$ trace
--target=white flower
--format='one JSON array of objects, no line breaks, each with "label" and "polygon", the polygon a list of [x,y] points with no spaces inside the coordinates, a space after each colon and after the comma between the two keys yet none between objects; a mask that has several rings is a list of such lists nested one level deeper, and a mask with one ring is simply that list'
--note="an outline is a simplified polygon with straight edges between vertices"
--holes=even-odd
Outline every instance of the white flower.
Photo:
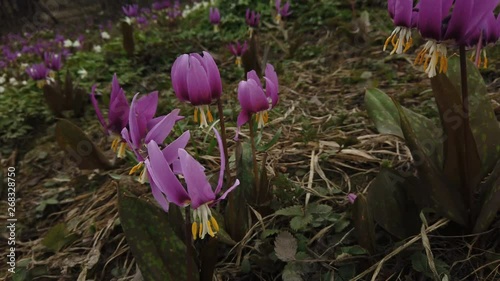
[{"label": "white flower", "polygon": [[13,77],[12,76],[9,80],[9,83],[14,86],[17,86],[18,84],[17,80]]},{"label": "white flower", "polygon": [[20,68],[20,69],[24,70],[25,69],[29,66],[27,63],[21,63]]},{"label": "white flower", "polygon": [[87,75],[88,74],[86,70],[82,68],[82,69],[79,70],[78,73],[79,74],[81,79],[85,79],[85,78]]},{"label": "white flower", "polygon": [[132,25],[132,19],[128,17],[127,18],[126,16],[124,21],[130,25]]},{"label": "white flower", "polygon": [[64,41],[64,47],[67,48],[71,47],[73,46],[73,42],[71,40],[67,39]]},{"label": "white flower", "polygon": [[104,32],[101,32],[101,38],[104,39],[110,39],[110,37],[109,33],[105,32],[107,31],[102,31]]},{"label": "white flower", "polygon": [[80,42],[78,41],[80,40],[77,40],[73,42],[73,47],[77,48],[81,46]]},{"label": "white flower", "polygon": [[93,46],[93,51],[97,53],[100,53],[102,49],[101,47],[102,46],[97,45]]},{"label": "white flower", "polygon": [[4,83],[5,83],[6,79],[6,77],[5,79],[6,74],[2,74],[4,75],[0,76],[0,85]]},{"label": "white flower", "polygon": [[0,86],[0,93],[3,93],[5,90],[6,89],[2,86]]},{"label": "white flower", "polygon": [[24,80],[20,83],[23,85],[27,85],[27,81],[25,80]]}]

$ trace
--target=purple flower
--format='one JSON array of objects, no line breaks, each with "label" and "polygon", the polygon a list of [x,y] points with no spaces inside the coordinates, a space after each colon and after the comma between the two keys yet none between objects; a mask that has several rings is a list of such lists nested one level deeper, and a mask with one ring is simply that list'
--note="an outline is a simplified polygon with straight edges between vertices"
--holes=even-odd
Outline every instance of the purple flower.
[{"label": "purple flower", "polygon": [[241,56],[247,51],[248,47],[246,40],[243,44],[241,44],[238,42],[237,42],[233,44],[229,44],[228,47],[229,50],[236,58],[235,64],[240,68],[242,63]]},{"label": "purple flower", "polygon": [[348,201],[352,204],[354,204],[355,201],[357,197],[357,195],[353,193],[349,193],[347,196]]},{"label": "purple flower", "polygon": [[467,45],[467,41],[472,36],[488,17],[488,14],[492,12],[498,4],[499,0],[421,0],[419,3],[418,22],[417,27],[423,37],[429,40],[424,47],[419,53],[416,60],[416,64],[424,64],[425,70],[429,77],[434,77],[437,73],[436,69],[439,64],[439,72],[446,72],[447,68],[447,52],[446,47],[443,41],[451,41],[459,45]]},{"label": "purple flower", "polygon": [[61,59],[61,55],[53,53],[45,52],[44,55],[44,62],[47,68],[54,71],[58,71],[60,70],[62,66]]},{"label": "purple flower", "polygon": [[276,21],[278,24],[282,21],[281,20],[285,19],[293,13],[290,10],[290,3],[288,0],[281,8],[281,0],[275,0],[276,16]]},{"label": "purple flower", "polygon": [[411,37],[412,29],[416,21],[418,14],[413,12],[413,0],[388,0],[388,8],[389,14],[393,20],[394,24],[396,27],[389,37],[386,40],[383,48],[384,52],[390,42],[393,46],[392,54],[396,53],[399,54],[406,52],[411,46],[413,41]]},{"label": "purple flower", "polygon": [[170,1],[166,0],[167,1],[158,1],[153,3],[152,5],[152,9],[158,11],[160,11],[166,9],[170,7]]},{"label": "purple flower", "polygon": [[178,57],[173,64],[171,72],[172,85],[176,95],[179,100],[191,103],[195,108],[194,118],[196,123],[198,120],[198,111],[200,111],[200,121],[201,127],[208,126],[207,120],[212,123],[213,119],[208,106],[214,101],[220,98],[222,91],[222,84],[219,71],[215,62],[211,55],[207,52],[203,52],[203,56],[196,53],[184,54]]},{"label": "purple flower", "polygon": [[278,101],[279,84],[276,72],[271,64],[267,64],[265,72],[266,89],[264,90],[259,78],[254,70],[247,73],[247,81],[241,81],[238,86],[238,99],[242,108],[237,120],[237,124],[238,128],[248,122],[253,114],[256,114],[256,119],[258,123],[258,128],[261,128],[268,120],[268,110],[274,108]]},{"label": "purple flower", "polygon": [[257,28],[259,24],[260,20],[260,13],[255,12],[257,11],[251,11],[249,8],[248,10],[247,8],[245,17],[246,19],[246,23],[249,27],[253,28]]},{"label": "purple flower", "polygon": [[[500,16],[495,17],[493,12],[486,16],[488,17],[481,25],[477,27],[475,32],[469,37],[466,43],[468,47],[476,46],[475,53],[475,60],[478,67],[483,63],[483,67],[487,69],[488,61],[484,47],[490,44],[495,44],[498,40],[500,36]],[[481,52],[483,55],[483,59],[481,59]]]},{"label": "purple flower", "polygon": [[203,240],[207,233],[213,238],[219,229],[218,224],[211,212],[210,207],[216,204],[221,200],[225,199],[227,195],[239,185],[239,179],[218,198],[218,194],[221,192],[225,167],[225,156],[222,147],[222,141],[218,132],[214,129],[215,134],[218,142],[221,155],[221,162],[218,183],[214,191],[212,188],[205,174],[203,166],[198,162],[182,148],[178,149],[178,153],[180,172],[184,177],[186,184],[186,188],[181,184],[170,167],[169,160],[153,140],[148,145],[148,152],[149,158],[145,162],[148,171],[155,185],[161,192],[162,199],[159,203],[163,206],[167,202],[171,202],[181,207],[190,205],[193,210],[193,218],[192,231],[193,239],[201,238]]},{"label": "purple flower", "polygon": [[219,25],[220,23],[221,18],[220,13],[218,8],[212,7],[211,7],[209,11],[209,19],[211,24],[215,25]]},{"label": "purple flower", "polygon": [[133,17],[137,17],[139,13],[139,8],[137,4],[134,4],[130,5],[126,5],[122,7],[122,10],[124,14],[128,17],[133,18]]},{"label": "purple flower", "polygon": [[128,120],[130,107],[127,100],[125,93],[119,84],[116,74],[114,74],[112,81],[108,117],[108,122],[105,121],[103,115],[98,106],[98,103],[95,94],[96,85],[92,86],[92,91],[90,97],[92,103],[99,121],[103,127],[107,135],[113,135],[113,141],[111,147],[113,151],[117,153],[117,158],[125,158],[126,143],[122,140],[121,133],[122,129],[128,125]]},{"label": "purple flower", "polygon": [[38,81],[44,80],[49,77],[49,70],[45,65],[44,63],[40,63],[38,64],[34,64],[26,68],[26,72],[33,80]]}]

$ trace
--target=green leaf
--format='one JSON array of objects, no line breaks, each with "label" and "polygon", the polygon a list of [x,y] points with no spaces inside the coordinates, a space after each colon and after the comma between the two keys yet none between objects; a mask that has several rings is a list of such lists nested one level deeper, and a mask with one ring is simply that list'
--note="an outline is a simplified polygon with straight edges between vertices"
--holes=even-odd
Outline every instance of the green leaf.
[{"label": "green leaf", "polygon": [[284,281],[301,281],[303,280],[300,273],[299,268],[293,263],[289,263],[283,268],[282,279]]},{"label": "green leaf", "polygon": [[297,230],[305,228],[308,224],[312,222],[313,218],[312,214],[308,213],[306,213],[306,214],[298,216],[293,217],[290,221],[290,226],[293,230],[297,231]]},{"label": "green leaf", "polygon": [[[186,245],[178,238],[173,229],[167,214],[163,210],[148,203],[132,195],[124,193],[126,192],[119,188],[118,191],[118,207],[121,224],[131,251],[142,273],[144,280],[151,281],[186,280],[187,269],[186,268]],[[193,270],[192,277],[198,280],[197,270]],[[195,265],[194,259],[191,264]]]},{"label": "green leaf", "polygon": [[280,137],[282,132],[282,128],[280,127],[274,134],[273,138],[267,143],[265,144],[261,144],[259,143],[256,147],[259,152],[265,152],[267,151],[273,146],[277,143]]},{"label": "green leaf", "polygon": [[406,143],[410,149],[415,162],[414,164],[418,171],[419,177],[425,184],[421,185],[423,194],[430,198],[433,208],[442,215],[447,217],[451,220],[465,226],[467,223],[467,217],[464,204],[459,192],[448,184],[445,177],[435,163],[424,151],[423,144],[414,132],[410,121],[400,105],[396,103],[400,116],[402,129],[405,136]]},{"label": "green leaf", "polygon": [[[486,86],[480,73],[473,63],[467,60],[467,67],[470,122],[475,141],[476,141],[478,153],[482,163],[482,173],[481,178],[484,178],[488,173],[492,171],[500,157],[500,126],[497,120],[492,106],[490,101],[487,97],[487,91]],[[457,89],[461,89],[460,68],[459,57],[452,57],[449,61],[449,67],[447,72],[447,76]]]},{"label": "green leaf", "polygon": [[322,204],[313,203],[308,206],[308,210],[307,211],[313,214],[329,214],[331,211],[332,213],[332,207],[328,205]]},{"label": "green leaf", "polygon": [[370,209],[369,204],[365,195],[363,194],[359,194],[354,202],[352,215],[355,229],[357,234],[356,236],[359,244],[364,248],[368,250],[370,253],[374,253],[375,249],[375,226],[374,221],[373,214]]},{"label": "green leaf", "polygon": [[479,188],[482,192],[482,197],[480,203],[480,212],[476,220],[474,228],[474,232],[478,233],[486,231],[495,218],[500,207],[500,161],[498,161],[496,166],[492,173],[486,182],[483,183]]},{"label": "green leaf", "polygon": [[408,182],[396,172],[384,167],[382,167],[379,173],[368,189],[367,200],[373,217],[381,227],[393,235],[401,239],[405,238],[413,234],[419,233],[419,225],[418,210],[414,203],[410,200],[407,191]]},{"label": "green leaf", "polygon": [[342,253],[346,253],[350,255],[363,255],[367,254],[367,250],[357,245],[353,245],[355,246],[341,247],[341,251]]},{"label": "green leaf", "polygon": [[227,232],[229,233],[233,240],[240,241],[246,234],[249,228],[248,221],[249,211],[247,206],[254,194],[254,180],[252,166],[252,156],[251,149],[249,144],[242,144],[238,141],[236,149],[236,158],[237,174],[236,178],[240,180],[240,185],[232,192],[228,196],[227,205],[225,211],[225,223]]},{"label": "green leaf", "polygon": [[304,215],[304,210],[302,206],[300,205],[295,205],[293,206],[277,210],[275,213],[275,215],[294,216],[300,216]]},{"label": "green leaf", "polygon": [[371,88],[366,90],[364,102],[368,112],[370,119],[374,122],[377,129],[379,133],[384,134],[390,134],[395,135],[401,138],[404,138],[404,136],[400,126],[399,115],[395,106],[391,98],[379,89]]},{"label": "green leaf", "polygon": [[90,170],[97,169],[110,169],[112,165],[97,146],[91,141],[81,129],[66,119],[62,119],[57,122],[55,130],[55,138],[60,147],[68,154],[69,158],[77,164],[80,169],[86,169]]},{"label": "green leaf", "polygon": [[[469,126],[463,119],[462,104],[460,92],[444,74],[439,74],[431,79],[431,84],[440,115],[441,122],[444,134],[441,138],[444,143],[444,156],[443,173],[446,179],[454,190],[458,190],[462,192],[462,198],[467,198],[472,197],[477,185],[480,181],[481,163],[477,150],[477,146]],[[431,137],[436,139],[436,136]]]},{"label": "green leaf", "polygon": [[66,224],[60,223],[51,228],[47,233],[43,239],[42,244],[49,250],[53,252],[59,252],[64,246],[68,245],[73,242],[77,239],[77,235],[70,233],[67,229]]}]

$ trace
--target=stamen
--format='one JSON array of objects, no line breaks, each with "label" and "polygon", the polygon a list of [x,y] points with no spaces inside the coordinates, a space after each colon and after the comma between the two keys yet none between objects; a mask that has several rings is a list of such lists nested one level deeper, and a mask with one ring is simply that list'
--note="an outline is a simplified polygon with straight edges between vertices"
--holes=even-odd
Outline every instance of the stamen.
[{"label": "stamen", "polygon": [[146,181],[146,169],[144,166],[143,168],[139,176],[139,177],[138,181],[142,184],[144,184]]},{"label": "stamen", "polygon": [[192,225],[192,232],[193,240],[196,240],[197,238],[197,222],[193,222]]},{"label": "stamen", "polygon": [[212,237],[216,236],[215,235],[213,231],[211,226],[210,221],[207,221],[208,234]]},{"label": "stamen", "polygon": [[415,65],[423,64],[424,70],[428,75],[429,79],[437,75],[437,68],[439,64],[439,73],[446,73],[448,68],[447,51],[445,45],[435,42],[437,41],[430,40],[425,44],[423,48],[418,54],[415,60]]},{"label": "stamen", "polygon": [[196,106],[195,109],[195,122],[198,122],[198,117],[197,119],[198,111],[200,116],[199,115],[200,128],[208,127],[208,123],[212,123],[214,119],[211,113],[208,105],[203,105],[201,106]]},{"label": "stamen", "polygon": [[240,56],[237,56],[235,62],[236,65],[241,68],[242,64],[242,60]]},{"label": "stamen", "polygon": [[194,122],[197,123],[198,123],[198,107],[195,107],[194,112]]},{"label": "stamen", "polygon": [[484,59],[483,68],[485,68],[485,70],[488,66],[488,61],[487,54],[485,49],[482,50],[482,51]]},{"label": "stamen", "polygon": [[111,147],[114,153],[115,152],[116,152],[120,143],[121,140],[118,138],[114,138],[116,139],[113,139],[111,146]]},{"label": "stamen", "polygon": [[215,218],[212,216],[210,219],[211,225],[212,223],[214,230],[215,228],[215,232],[218,232],[219,230],[219,226]]},{"label": "stamen", "polygon": [[385,51],[390,42],[393,47],[393,50],[391,51],[391,55],[395,53],[400,54],[404,53],[412,46],[413,42],[411,35],[411,28],[404,27],[400,26],[397,26],[391,34],[386,40],[384,44],[383,49]]},{"label": "stamen", "polygon": [[125,142],[121,142],[120,145],[117,155],[118,158],[124,158],[125,156],[126,148],[126,144]]},{"label": "stamen", "polygon": [[143,167],[143,163],[142,161],[140,162],[133,167],[132,168],[129,173],[129,175],[131,175],[135,173],[140,169]]}]

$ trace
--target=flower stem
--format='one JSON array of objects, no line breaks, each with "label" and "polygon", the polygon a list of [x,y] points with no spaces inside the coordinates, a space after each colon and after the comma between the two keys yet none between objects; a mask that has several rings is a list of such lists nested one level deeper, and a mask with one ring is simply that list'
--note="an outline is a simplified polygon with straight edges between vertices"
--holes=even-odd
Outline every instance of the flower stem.
[{"label": "flower stem", "polygon": [[231,182],[230,174],[229,169],[229,160],[228,162],[229,157],[228,153],[227,140],[225,126],[225,119],[224,117],[222,100],[223,99],[219,98],[217,103],[221,129],[221,135],[223,147],[225,158],[225,168],[226,180],[229,182],[227,183]]},{"label": "flower stem", "polygon": [[186,280],[189,281],[194,281],[193,275],[192,275],[194,271],[194,266],[193,262],[194,258],[194,251],[192,242],[191,227],[191,218],[190,209],[189,207],[185,207],[185,233],[186,255],[186,265],[187,273]]},{"label": "flower stem", "polygon": [[258,198],[259,194],[259,178],[257,162],[256,154],[255,139],[254,125],[252,121],[252,119],[249,123],[248,121],[250,132],[250,138],[252,154],[252,161],[254,177],[255,191],[256,198]]},{"label": "flower stem", "polygon": [[467,153],[471,148],[469,147],[470,143],[473,143],[468,132],[471,132],[469,116],[469,104],[467,70],[467,61],[465,47],[464,45],[460,45],[459,49],[460,59],[461,86],[462,102],[462,120],[464,125],[463,129],[464,135],[464,146],[463,157],[462,161],[463,163],[462,167],[463,183],[462,182],[464,192],[466,207],[469,211],[472,206],[474,198],[473,189],[470,185],[470,179],[468,175],[469,168],[469,164],[467,160]]}]

